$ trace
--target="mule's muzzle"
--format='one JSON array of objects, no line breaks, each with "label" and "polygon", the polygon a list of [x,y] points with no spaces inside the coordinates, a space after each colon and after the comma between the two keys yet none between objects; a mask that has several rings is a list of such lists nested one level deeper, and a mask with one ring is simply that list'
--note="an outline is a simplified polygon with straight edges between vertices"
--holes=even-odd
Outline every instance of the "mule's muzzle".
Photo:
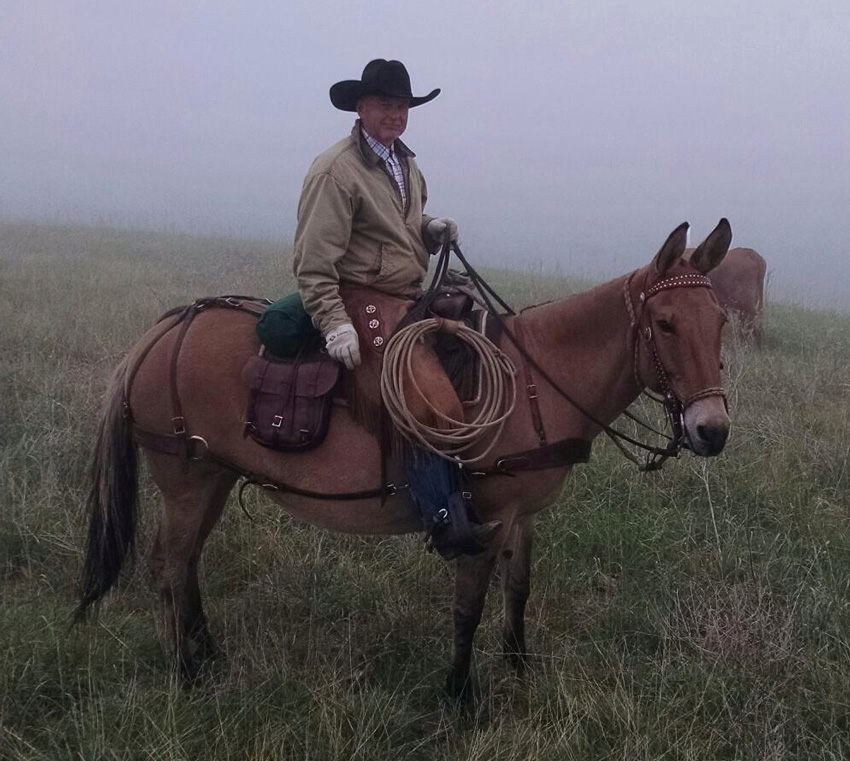
[{"label": "mule's muzzle", "polygon": [[697,425],[695,436],[689,434],[688,438],[689,442],[689,448],[696,454],[703,456],[715,456],[721,453],[725,446],[729,432],[729,426],[721,424],[708,424],[706,425]]},{"label": "mule's muzzle", "polygon": [[696,401],[685,410],[684,417],[684,426],[686,434],[686,447],[697,455],[706,457],[719,455],[723,451],[729,434],[731,422],[722,397],[712,397]]}]

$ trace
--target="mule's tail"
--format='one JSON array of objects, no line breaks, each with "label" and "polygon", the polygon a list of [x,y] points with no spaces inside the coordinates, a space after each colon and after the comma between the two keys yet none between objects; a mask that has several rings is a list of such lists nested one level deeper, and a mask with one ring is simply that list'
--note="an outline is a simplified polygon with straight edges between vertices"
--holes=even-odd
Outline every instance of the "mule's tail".
[{"label": "mule's tail", "polygon": [[137,511],[138,464],[136,447],[132,439],[132,420],[125,403],[124,382],[128,363],[126,359],[116,369],[109,386],[99,423],[90,474],[91,488],[87,503],[89,522],[86,552],[80,587],[80,601],[75,613],[75,620],[82,620],[90,607],[101,599],[117,580],[127,556],[132,554],[135,542]]}]

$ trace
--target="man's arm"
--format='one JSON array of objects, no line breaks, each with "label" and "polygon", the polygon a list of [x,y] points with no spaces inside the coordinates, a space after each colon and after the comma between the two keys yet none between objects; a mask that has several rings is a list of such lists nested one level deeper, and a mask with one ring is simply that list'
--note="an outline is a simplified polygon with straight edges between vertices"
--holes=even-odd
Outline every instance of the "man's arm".
[{"label": "man's arm", "polygon": [[294,255],[293,270],[305,308],[312,318],[315,326],[325,335],[350,321],[339,294],[339,280],[337,264],[347,250],[351,234],[353,215],[352,199],[349,193],[329,173],[320,173],[306,178],[299,203]]},{"label": "man's arm", "polygon": [[452,242],[458,243],[458,230],[457,223],[450,217],[436,218],[424,213],[424,209],[427,202],[427,187],[424,179],[421,175],[421,191],[423,212],[420,227],[421,236],[428,252],[433,255],[439,251],[446,235]]}]

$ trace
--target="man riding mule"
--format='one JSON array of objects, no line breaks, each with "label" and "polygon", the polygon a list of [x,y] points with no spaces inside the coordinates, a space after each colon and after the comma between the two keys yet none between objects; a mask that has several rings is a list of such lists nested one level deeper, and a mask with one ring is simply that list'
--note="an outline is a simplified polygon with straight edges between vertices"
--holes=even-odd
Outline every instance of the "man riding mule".
[{"label": "man riding mule", "polygon": [[[367,64],[360,80],[344,80],[330,87],[330,101],[338,109],[359,114],[351,134],[315,159],[306,177],[299,205],[294,258],[294,271],[304,306],[325,338],[328,353],[354,373],[350,403],[354,416],[374,431],[379,424],[381,363],[385,344],[421,292],[430,257],[446,239],[457,242],[457,224],[450,218],[434,218],[423,212],[427,199],[426,184],[411,151],[400,139],[407,125],[409,109],[431,101],[441,91],[437,89],[422,97],[413,97],[408,72],[400,61],[377,59]],[[405,464],[412,497],[423,516],[428,542],[445,558],[482,552],[501,526],[498,520],[479,525],[460,466],[421,448],[407,448]],[[462,420],[462,405],[433,350],[423,343],[415,347],[414,366],[421,393],[407,392],[404,401],[415,419],[425,425],[440,425],[445,419]],[[471,531],[460,531],[472,519]]]}]

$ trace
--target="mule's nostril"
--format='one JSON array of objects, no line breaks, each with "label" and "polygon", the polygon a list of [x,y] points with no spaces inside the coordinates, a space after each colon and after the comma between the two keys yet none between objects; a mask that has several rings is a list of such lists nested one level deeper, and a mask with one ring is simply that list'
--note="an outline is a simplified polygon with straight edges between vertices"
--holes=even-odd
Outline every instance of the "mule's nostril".
[{"label": "mule's nostril", "polygon": [[717,453],[724,447],[728,434],[728,427],[720,425],[697,425],[697,433],[701,440],[708,444],[712,452]]}]

